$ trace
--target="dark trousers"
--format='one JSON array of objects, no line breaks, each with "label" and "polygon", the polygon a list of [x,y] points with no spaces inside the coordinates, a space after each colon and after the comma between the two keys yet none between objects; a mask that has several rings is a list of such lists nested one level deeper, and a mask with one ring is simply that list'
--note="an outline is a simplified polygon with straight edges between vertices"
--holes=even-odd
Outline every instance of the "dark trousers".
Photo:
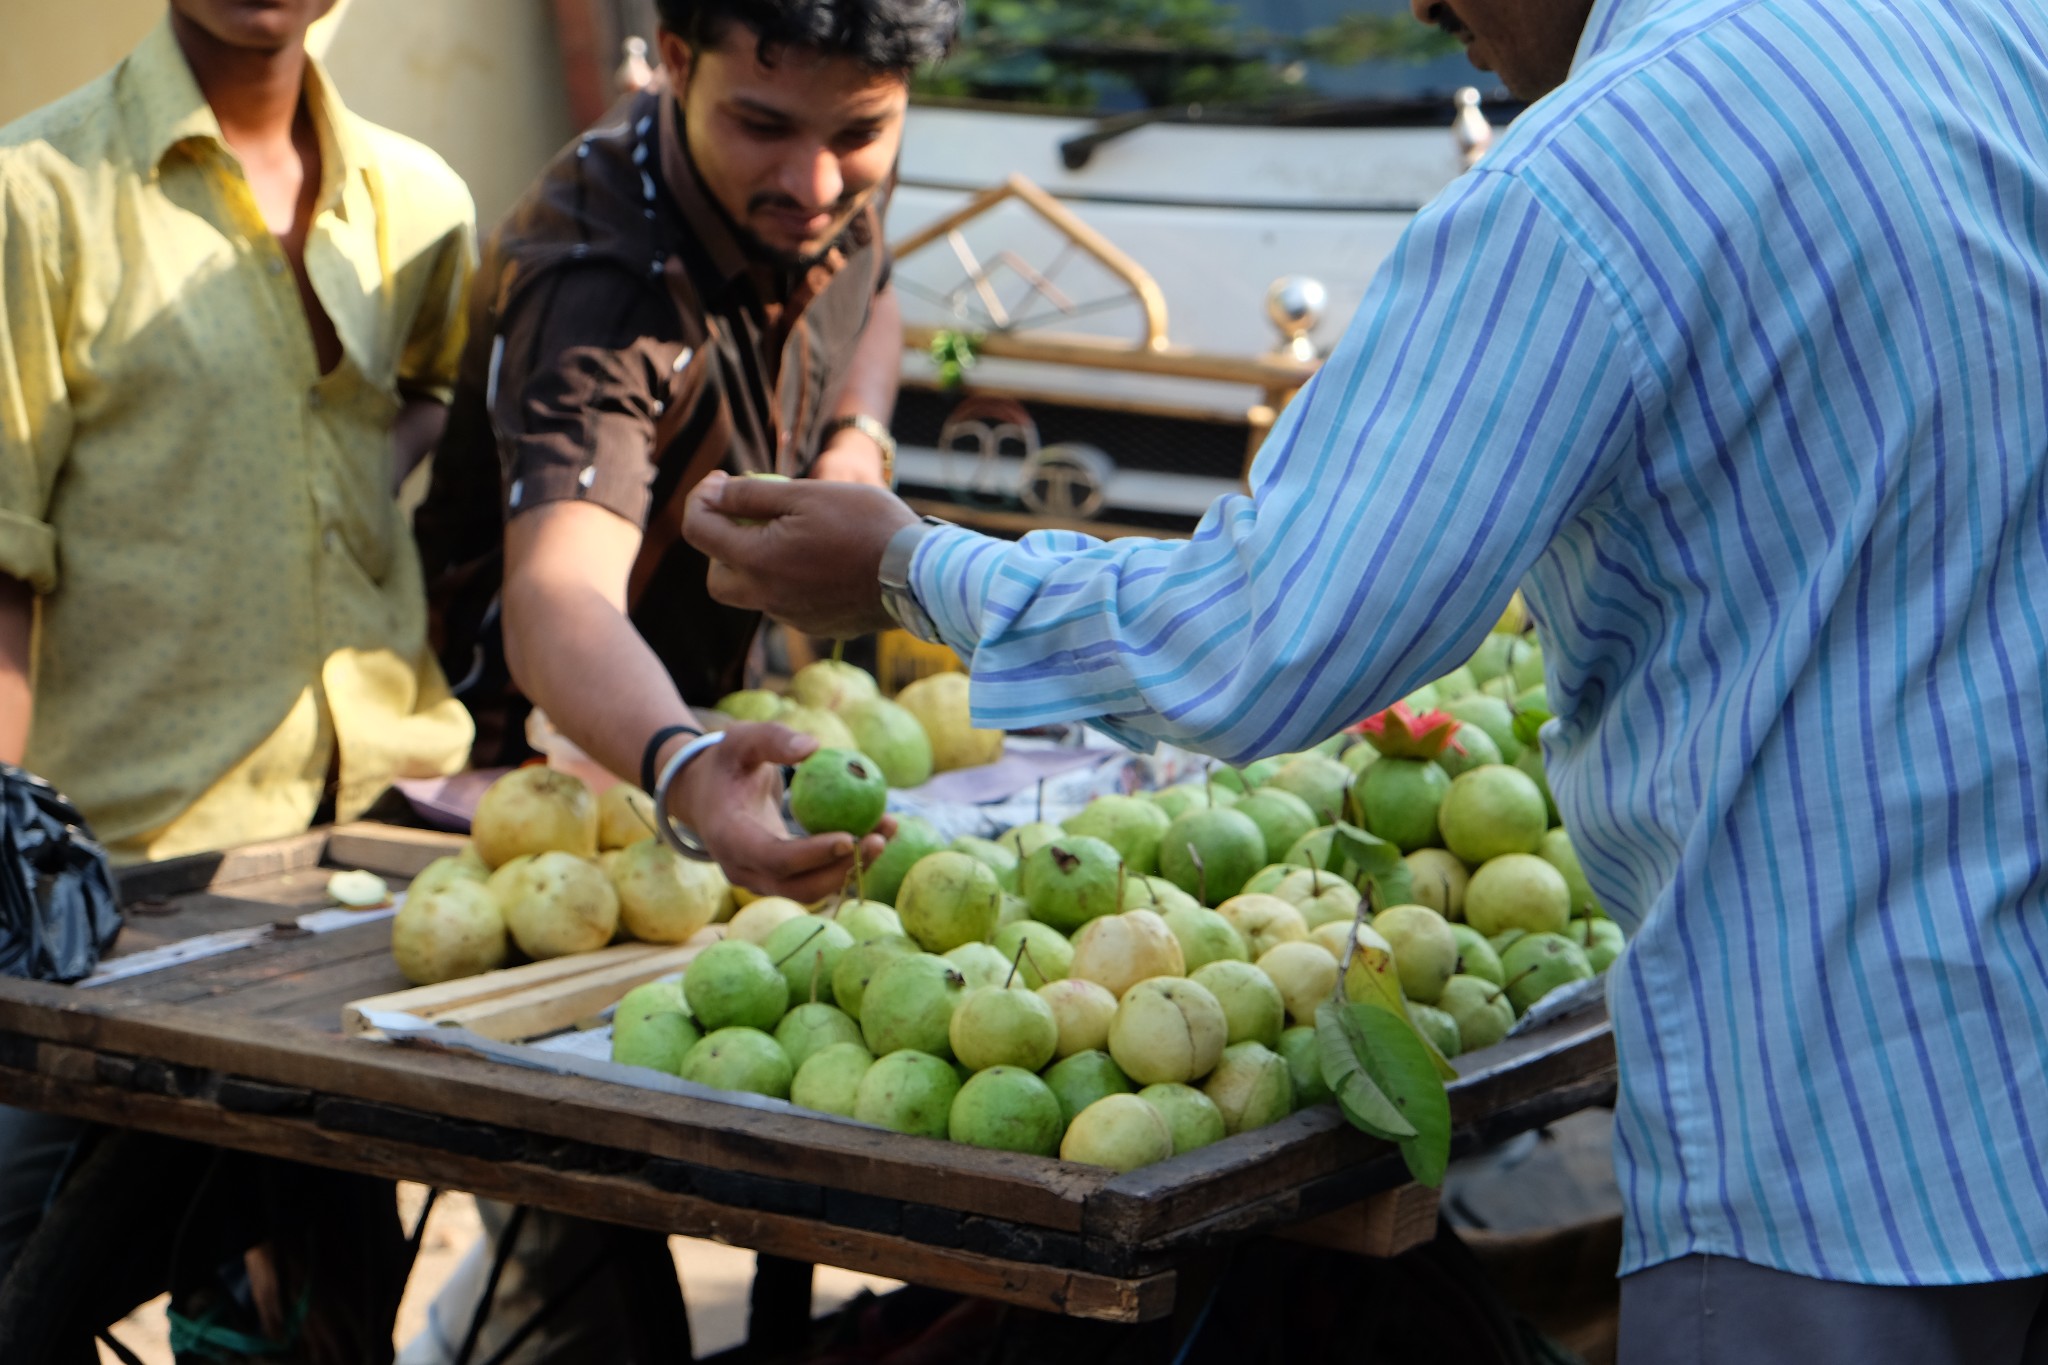
[{"label": "dark trousers", "polygon": [[1966,1365],[2048,1365],[2048,1277],[1972,1285],[1920,1287],[1882,1287],[1817,1280],[1726,1258],[1694,1255],[1669,1262],[1622,1278],[1618,1365]]}]

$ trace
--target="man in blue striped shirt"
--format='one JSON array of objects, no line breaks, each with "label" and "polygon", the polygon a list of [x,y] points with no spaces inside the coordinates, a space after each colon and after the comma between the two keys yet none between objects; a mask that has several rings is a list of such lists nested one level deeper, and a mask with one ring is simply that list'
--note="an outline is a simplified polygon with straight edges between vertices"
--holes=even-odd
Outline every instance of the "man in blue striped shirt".
[{"label": "man in blue striped shirt", "polygon": [[690,531],[715,560],[714,591],[827,634],[879,624],[875,568],[894,602],[971,662],[976,720],[997,727],[1086,718],[1135,743],[1163,737],[1235,760],[1304,746],[1467,658],[1519,583],[1537,613],[1556,718],[1544,736],[1550,779],[1598,895],[1636,934],[1609,985],[1622,1068],[1616,1158],[1626,1209],[1624,1359],[2012,1361],[2047,1357],[2048,1053],[2048,782],[2048,450],[2048,9],[2023,0],[1417,0],[1536,103],[1481,165],[1417,217],[1329,363],[1283,416],[1252,469],[1250,497],[1223,498],[1186,542],[1115,542],[1042,532],[1012,544],[914,519],[875,490],[708,487]]}]

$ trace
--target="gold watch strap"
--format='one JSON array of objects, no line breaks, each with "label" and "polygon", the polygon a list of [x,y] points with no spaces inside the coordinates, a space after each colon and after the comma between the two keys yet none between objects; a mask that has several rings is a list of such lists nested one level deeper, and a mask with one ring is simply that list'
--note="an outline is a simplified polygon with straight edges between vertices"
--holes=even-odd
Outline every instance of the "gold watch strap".
[{"label": "gold watch strap", "polygon": [[887,425],[876,417],[863,413],[837,416],[826,428],[827,439],[841,430],[851,428],[868,437],[880,450],[882,457],[882,472],[885,486],[894,489],[897,444]]}]

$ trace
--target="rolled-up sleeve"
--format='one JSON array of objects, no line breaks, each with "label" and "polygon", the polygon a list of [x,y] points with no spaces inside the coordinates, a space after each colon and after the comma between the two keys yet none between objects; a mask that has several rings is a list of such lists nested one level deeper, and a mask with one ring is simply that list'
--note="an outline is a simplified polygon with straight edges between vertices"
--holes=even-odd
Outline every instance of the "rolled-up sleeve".
[{"label": "rolled-up sleeve", "polygon": [[1601,282],[1569,235],[1517,178],[1478,171],[1418,216],[1377,278],[1339,348],[1279,420],[1251,469],[1251,495],[1219,499],[1186,541],[1097,541],[1063,532],[1035,532],[1012,544],[952,528],[925,537],[912,565],[913,587],[946,641],[972,665],[975,722],[1004,729],[1084,719],[1135,745],[1162,738],[1235,760],[1302,747],[1383,706],[1468,658],[1557,530],[1597,495],[1615,461],[1638,440],[1641,409],[1627,344]]},{"label": "rolled-up sleeve", "polygon": [[508,517],[551,501],[592,501],[643,527],[650,512],[659,453],[654,450],[657,425],[671,396],[675,362],[684,353],[672,304],[615,270],[592,268],[559,272],[554,280],[537,284],[507,316],[492,343],[493,357],[487,392],[503,465]]},{"label": "rolled-up sleeve", "polygon": [[39,595],[53,592],[58,583],[58,539],[47,517],[53,489],[71,444],[73,422],[63,370],[58,320],[63,311],[55,234],[42,196],[0,161],[0,572],[28,583]]}]

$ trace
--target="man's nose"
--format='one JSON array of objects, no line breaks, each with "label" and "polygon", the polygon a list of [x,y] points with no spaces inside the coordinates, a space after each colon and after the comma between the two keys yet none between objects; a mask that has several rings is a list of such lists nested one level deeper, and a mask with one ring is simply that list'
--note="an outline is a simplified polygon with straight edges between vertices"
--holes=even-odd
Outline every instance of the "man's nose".
[{"label": "man's nose", "polygon": [[1440,0],[1411,0],[1411,12],[1417,21],[1426,25],[1433,25],[1431,14]]},{"label": "man's nose", "polygon": [[828,148],[821,147],[794,158],[785,166],[783,185],[785,192],[807,209],[823,211],[837,203],[843,193],[844,183],[837,158]]}]

